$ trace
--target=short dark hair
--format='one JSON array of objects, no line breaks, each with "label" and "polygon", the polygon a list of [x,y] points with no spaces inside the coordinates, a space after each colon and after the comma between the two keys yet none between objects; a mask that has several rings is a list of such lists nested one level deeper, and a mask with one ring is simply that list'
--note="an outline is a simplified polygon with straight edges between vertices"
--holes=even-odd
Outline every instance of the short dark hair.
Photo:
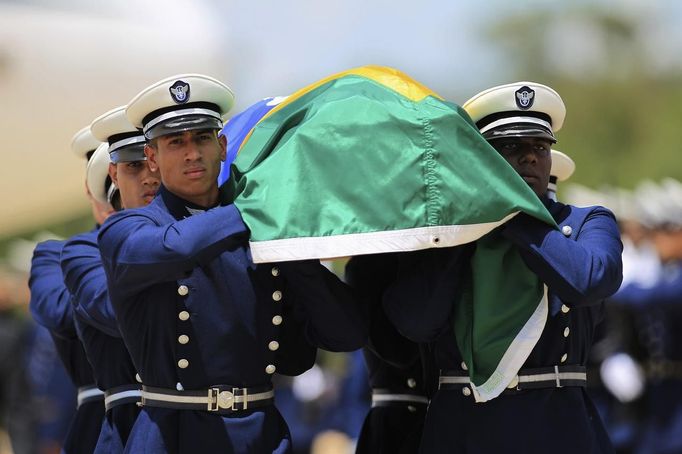
[{"label": "short dark hair", "polygon": [[146,145],[147,145],[152,148],[157,149],[158,149],[158,143],[157,139],[159,138],[155,138],[147,140]]}]

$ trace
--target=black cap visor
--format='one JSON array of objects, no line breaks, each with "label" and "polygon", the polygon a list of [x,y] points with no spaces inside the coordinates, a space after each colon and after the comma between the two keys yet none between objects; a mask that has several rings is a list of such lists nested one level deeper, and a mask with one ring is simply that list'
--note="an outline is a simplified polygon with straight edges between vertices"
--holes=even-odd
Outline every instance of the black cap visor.
[{"label": "black cap visor", "polygon": [[146,160],[146,157],[144,153],[144,148],[145,144],[143,142],[122,147],[110,152],[110,159],[112,163],[116,164],[126,162],[130,162]]},{"label": "black cap visor", "polygon": [[145,133],[145,137],[149,140],[162,136],[171,134],[193,130],[222,129],[223,125],[221,120],[217,118],[204,115],[187,115],[168,119],[152,127]]},{"label": "black cap visor", "polygon": [[557,141],[551,130],[538,125],[530,123],[526,124],[517,124],[511,125],[504,125],[488,130],[482,134],[485,139],[489,141],[498,139],[515,138],[539,138],[548,140],[552,143],[556,143]]}]

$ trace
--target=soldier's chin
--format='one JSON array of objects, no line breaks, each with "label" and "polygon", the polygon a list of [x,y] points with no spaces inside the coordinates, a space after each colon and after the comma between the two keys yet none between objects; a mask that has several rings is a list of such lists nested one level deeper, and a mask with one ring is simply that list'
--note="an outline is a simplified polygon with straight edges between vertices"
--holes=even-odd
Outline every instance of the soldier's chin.
[{"label": "soldier's chin", "polygon": [[546,191],[546,188],[542,190],[540,183],[538,179],[535,179],[535,181],[530,181],[526,180],[526,177],[524,177],[524,182],[525,180],[527,184],[535,194],[541,197]]}]

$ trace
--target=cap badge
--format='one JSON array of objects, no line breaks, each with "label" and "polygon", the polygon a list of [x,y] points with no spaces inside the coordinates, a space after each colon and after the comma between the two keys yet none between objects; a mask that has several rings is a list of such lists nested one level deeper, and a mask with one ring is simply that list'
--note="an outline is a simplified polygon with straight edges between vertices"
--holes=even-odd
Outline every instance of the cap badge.
[{"label": "cap badge", "polygon": [[533,105],[535,92],[527,86],[523,86],[515,92],[516,99],[516,103],[520,110],[524,110],[528,109]]},{"label": "cap badge", "polygon": [[190,87],[188,83],[178,80],[169,88],[170,93],[173,100],[178,104],[182,104],[188,101],[190,96]]}]

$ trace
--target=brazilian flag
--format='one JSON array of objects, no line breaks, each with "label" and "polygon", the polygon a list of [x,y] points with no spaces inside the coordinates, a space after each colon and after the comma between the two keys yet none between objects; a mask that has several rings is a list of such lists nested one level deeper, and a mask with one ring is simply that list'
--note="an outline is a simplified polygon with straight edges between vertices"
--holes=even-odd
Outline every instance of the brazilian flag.
[{"label": "brazilian flag", "polygon": [[546,288],[523,263],[515,248],[493,230],[522,211],[551,225],[556,225],[539,199],[506,161],[485,141],[465,111],[398,70],[377,66],[366,66],[338,73],[301,89],[268,111],[245,136],[226,185],[251,232],[250,246],[254,263],[348,256],[455,246],[479,240],[472,262],[472,277],[462,301],[452,301],[456,308],[455,332],[471,378],[476,399],[483,402],[501,394],[520,368],[542,333],[547,314]]},{"label": "brazilian flag", "polygon": [[260,119],[285,98],[281,97],[269,97],[261,100],[233,116],[226,122],[219,134],[227,137],[227,145],[226,158],[221,167],[221,171],[218,177],[218,185],[222,185],[229,177],[231,164],[236,157],[239,148],[243,142],[245,137]]}]

